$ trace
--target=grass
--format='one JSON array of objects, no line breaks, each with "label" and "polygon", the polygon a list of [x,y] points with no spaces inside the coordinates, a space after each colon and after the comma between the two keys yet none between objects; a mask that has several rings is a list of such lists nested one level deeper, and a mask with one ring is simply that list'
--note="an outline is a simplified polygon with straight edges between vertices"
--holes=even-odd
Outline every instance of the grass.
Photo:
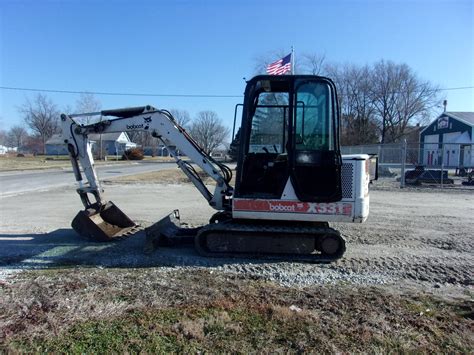
[{"label": "grass", "polygon": [[248,280],[203,269],[194,269],[193,272],[159,268],[110,270],[76,269],[32,272],[18,276],[15,282],[3,285],[0,289],[0,352],[70,352],[74,353],[133,352],[209,352],[213,353],[284,352],[298,353],[303,352],[470,352],[474,346],[473,333],[473,304],[465,300],[447,302],[427,295],[394,294],[380,288],[345,285],[333,286],[316,286],[303,289],[286,288],[260,280]]}]

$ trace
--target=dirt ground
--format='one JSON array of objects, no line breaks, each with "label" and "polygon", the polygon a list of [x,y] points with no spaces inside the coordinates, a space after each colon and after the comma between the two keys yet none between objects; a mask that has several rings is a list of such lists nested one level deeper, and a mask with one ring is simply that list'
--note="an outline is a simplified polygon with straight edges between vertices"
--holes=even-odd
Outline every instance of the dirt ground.
[{"label": "dirt ground", "polygon": [[[291,307],[295,292],[309,292],[319,299],[326,298],[335,300],[319,311],[332,314],[326,321],[336,327],[337,322],[349,317],[354,327],[350,303],[356,304],[358,314],[367,313],[370,325],[364,330],[371,334],[368,345],[374,351],[391,349],[437,351],[462,351],[473,347],[474,225],[474,193],[470,190],[445,190],[429,188],[410,188],[401,190],[385,179],[374,184],[371,193],[371,210],[369,220],[363,224],[333,224],[347,239],[347,252],[341,260],[331,264],[292,263],[290,259],[277,262],[263,259],[206,259],[197,255],[192,247],[161,248],[150,255],[143,255],[144,234],[140,233],[126,240],[110,244],[97,244],[86,241],[70,230],[69,223],[82,206],[72,187],[2,198],[0,209],[0,299],[0,327],[14,327],[18,322],[17,312],[35,307],[33,300],[47,296],[62,304],[64,297],[72,301],[66,305],[74,308],[72,319],[85,322],[91,319],[120,319],[131,309],[143,312],[145,305],[162,306],[161,301],[151,299],[159,291],[150,285],[166,284],[171,297],[173,289],[176,297],[189,291],[182,303],[206,306],[197,276],[223,281],[215,285],[223,294],[228,287],[239,287],[246,294],[257,288],[275,288],[277,296],[270,307]],[[105,184],[107,196],[133,219],[150,225],[175,208],[180,208],[182,219],[191,225],[205,224],[213,211],[190,184],[153,184],[134,179],[118,181],[110,181]],[[25,329],[0,333],[0,341],[11,344],[33,329],[40,338],[40,344],[45,344],[49,327],[58,326],[57,312],[46,309],[38,311],[45,319],[26,321]],[[85,315],[81,303],[108,292],[120,293],[120,301],[104,304],[109,310],[91,311],[91,318]],[[437,314],[430,320],[442,322],[432,329],[433,322],[409,334],[395,332],[395,324],[406,330],[413,314],[432,314],[434,306]],[[388,335],[394,332],[400,336],[399,342],[378,344],[373,336],[378,333]],[[369,348],[352,347],[343,342],[323,350],[330,351],[361,351]],[[390,321],[386,329],[380,327],[391,312],[401,312],[399,323]],[[440,334],[456,322],[461,323],[448,342]],[[67,286],[70,282],[91,288],[81,301],[75,295],[82,286]],[[344,315],[333,316],[338,304],[348,312]],[[132,288],[150,288],[144,295],[137,295]],[[305,313],[305,322],[314,322],[315,314]],[[66,330],[73,326],[60,312]],[[299,349],[304,350],[320,341],[315,339]],[[121,294],[121,286],[135,295]],[[407,341],[405,337],[411,339],[407,348],[399,346]],[[392,306],[386,309],[382,307],[384,300]],[[257,314],[273,312],[259,308]],[[423,342],[431,343],[434,347],[422,347]],[[6,303],[19,296],[13,306]],[[462,308],[464,313],[461,317],[455,310]],[[65,350],[61,347],[51,345],[50,349]],[[198,317],[202,323],[199,337],[206,321]],[[221,351],[232,351],[236,349],[223,347]],[[197,349],[207,349],[201,342]],[[232,297],[240,299],[236,290]],[[23,348],[30,351],[32,343]],[[13,345],[7,349],[22,349]],[[271,345],[267,350],[278,351]],[[172,348],[190,351],[190,348]],[[173,280],[180,280],[174,287]]]},{"label": "dirt ground", "polygon": [[[446,191],[439,189],[413,188],[401,190],[380,180],[371,190],[371,209],[369,220],[363,224],[334,224],[335,228],[341,231],[347,241],[347,251],[344,258],[330,265],[296,264],[284,262],[276,266],[263,260],[250,260],[240,263],[234,260],[207,259],[197,256],[191,248],[163,249],[146,258],[142,258],[143,233],[123,242],[109,245],[90,243],[77,236],[69,228],[70,221],[82,206],[74,191],[68,188],[2,198],[0,229],[2,233],[2,255],[4,271],[27,268],[33,263],[27,261],[31,258],[38,259],[38,252],[47,253],[49,264],[54,265],[70,260],[82,264],[114,266],[152,265],[156,263],[174,264],[176,260],[185,265],[207,265],[219,268],[227,272],[246,272],[286,285],[307,285],[345,280],[362,284],[403,284],[456,294],[470,290],[473,285],[474,247],[473,231],[474,221],[474,193],[468,190]],[[180,210],[183,221],[194,226],[206,223],[213,211],[190,184],[159,184],[145,183],[153,180],[148,173],[143,175],[147,177],[142,181],[132,178],[125,178],[120,181],[109,181],[105,185],[107,196],[133,219],[145,225],[151,224],[176,208]],[[159,172],[171,182],[179,171]],[[85,248],[89,250],[104,249],[102,255],[79,252]],[[61,250],[67,244],[69,252]]]}]

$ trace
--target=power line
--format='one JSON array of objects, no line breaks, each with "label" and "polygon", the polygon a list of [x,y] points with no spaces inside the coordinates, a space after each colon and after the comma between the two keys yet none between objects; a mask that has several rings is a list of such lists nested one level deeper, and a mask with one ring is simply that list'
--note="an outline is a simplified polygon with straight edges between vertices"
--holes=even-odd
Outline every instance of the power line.
[{"label": "power line", "polygon": [[474,86],[466,86],[464,87],[459,87],[447,88],[437,89],[440,91],[458,90],[473,89],[474,89]]},{"label": "power line", "polygon": [[[81,91],[67,90],[45,89],[28,88],[20,87],[16,87],[0,86],[0,89],[5,90],[21,91],[44,92],[54,93],[73,94],[92,94],[96,95],[119,96],[128,96],[151,97],[176,97],[199,98],[240,98],[244,95],[225,95],[203,94],[168,94],[146,93],[105,92]],[[456,87],[436,89],[432,91],[446,91],[461,90],[474,89],[474,86],[465,86],[463,87]]]},{"label": "power line", "polygon": [[29,88],[19,87],[14,87],[0,86],[0,89],[5,90],[25,91],[42,92],[56,93],[73,94],[93,94],[97,95],[120,96],[129,96],[152,97],[175,97],[214,98],[240,98],[244,95],[223,95],[201,94],[165,94],[143,93],[131,93],[109,92],[103,92],[81,91],[66,90],[44,89]]}]

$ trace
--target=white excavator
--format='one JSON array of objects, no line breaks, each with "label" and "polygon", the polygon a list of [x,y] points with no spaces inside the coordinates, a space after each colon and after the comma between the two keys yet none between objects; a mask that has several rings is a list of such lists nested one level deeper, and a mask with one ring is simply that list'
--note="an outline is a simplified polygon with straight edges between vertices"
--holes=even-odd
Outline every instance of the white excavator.
[{"label": "white excavator", "polygon": [[[232,170],[206,153],[168,111],[150,106],[118,109],[74,115],[61,114],[62,138],[68,149],[75,177],[79,185],[77,191],[85,208],[77,214],[72,223],[73,230],[96,241],[111,241],[136,232],[141,228],[110,201],[105,200],[100,182],[94,167],[91,142],[88,137],[92,134],[131,131],[146,131],[166,146],[171,144],[181,151],[179,155],[169,149],[177,164],[216,212],[210,219],[208,224],[192,230],[194,244],[198,253],[205,256],[232,257],[261,255],[284,256],[293,260],[329,262],[340,258],[345,251],[345,241],[339,232],[329,226],[329,222],[365,222],[369,213],[370,156],[366,155],[341,156],[339,139],[340,121],[337,95],[334,83],[326,77],[301,75],[269,76],[261,75],[248,80],[244,97],[235,182],[235,187],[231,186]],[[158,239],[163,244],[186,234],[169,215],[146,230],[154,244]],[[214,191],[210,191],[195,170],[196,165],[215,181]],[[91,124],[79,124],[81,115],[88,116],[99,115],[101,120]]]}]

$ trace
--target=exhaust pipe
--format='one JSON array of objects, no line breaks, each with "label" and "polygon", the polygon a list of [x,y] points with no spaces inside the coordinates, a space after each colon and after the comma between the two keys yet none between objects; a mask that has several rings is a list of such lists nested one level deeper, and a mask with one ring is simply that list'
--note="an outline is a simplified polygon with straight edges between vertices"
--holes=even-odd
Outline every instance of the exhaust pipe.
[{"label": "exhaust pipe", "polygon": [[140,226],[135,223],[112,202],[110,201],[104,205],[97,208],[94,207],[98,205],[92,205],[91,207],[81,211],[76,215],[71,224],[72,227],[78,234],[94,241],[102,242],[106,242],[130,236],[141,229]]}]

